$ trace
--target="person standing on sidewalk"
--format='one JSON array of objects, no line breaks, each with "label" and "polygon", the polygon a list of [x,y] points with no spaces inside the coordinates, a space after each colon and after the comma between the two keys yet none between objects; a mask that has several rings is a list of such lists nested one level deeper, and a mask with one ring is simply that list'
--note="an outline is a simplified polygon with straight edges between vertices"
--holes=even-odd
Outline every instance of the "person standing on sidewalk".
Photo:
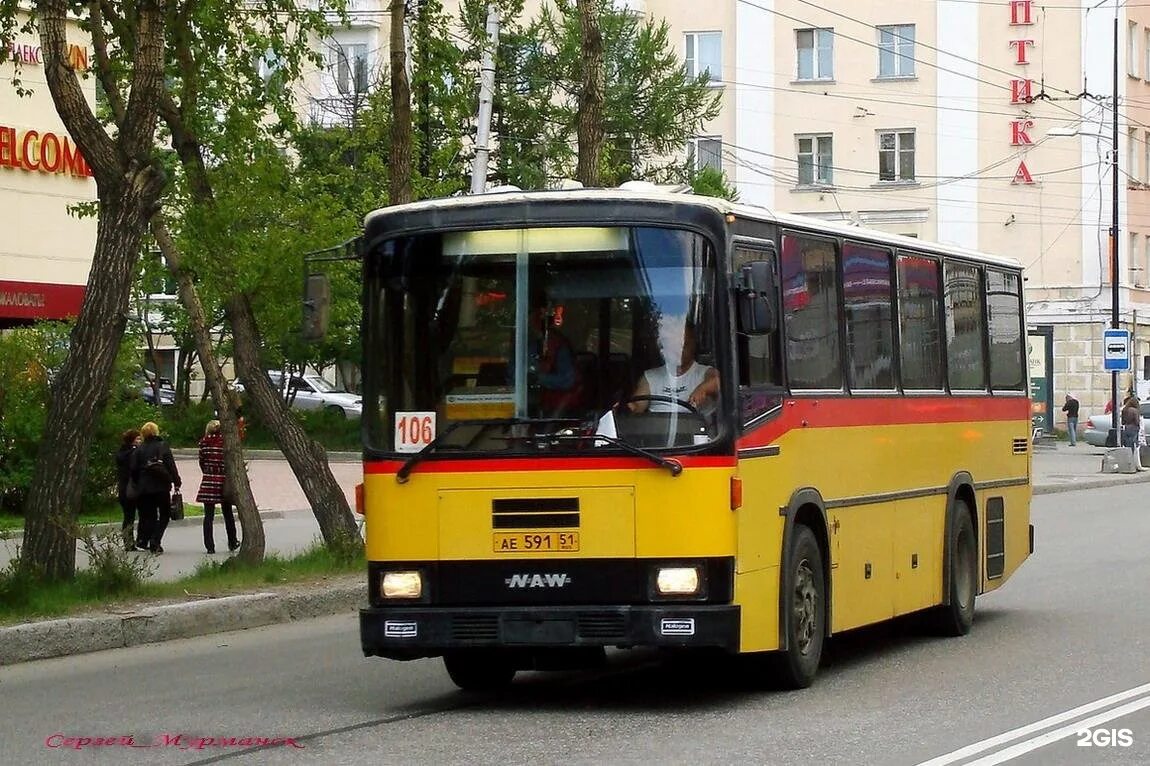
[{"label": "person standing on sidewalk", "polygon": [[130,465],[130,474],[138,490],[138,507],[141,529],[140,534],[148,549],[157,554],[163,554],[162,538],[170,520],[172,487],[179,490],[182,484],[170,446],[159,435],[159,426],[153,422],[146,422],[140,430],[143,441],[132,454]]},{"label": "person standing on sidewalk", "polygon": [[1062,411],[1067,413],[1067,428],[1069,440],[1069,446],[1076,447],[1077,432],[1079,411],[1079,401],[1069,393],[1067,393]]},{"label": "person standing on sidewalk", "polygon": [[138,496],[138,491],[130,475],[130,461],[139,439],[139,430],[129,429],[123,433],[121,444],[115,456],[118,484],[118,499],[123,512],[122,531],[122,540],[127,552],[136,550],[135,524]]},{"label": "person standing on sidewalk", "polygon": [[230,493],[225,491],[226,477],[224,444],[219,420],[212,420],[207,423],[204,436],[199,443],[199,463],[203,476],[196,500],[204,505],[203,538],[207,554],[215,554],[213,527],[215,504],[220,504],[227,534],[229,551],[235,551],[239,546]]}]

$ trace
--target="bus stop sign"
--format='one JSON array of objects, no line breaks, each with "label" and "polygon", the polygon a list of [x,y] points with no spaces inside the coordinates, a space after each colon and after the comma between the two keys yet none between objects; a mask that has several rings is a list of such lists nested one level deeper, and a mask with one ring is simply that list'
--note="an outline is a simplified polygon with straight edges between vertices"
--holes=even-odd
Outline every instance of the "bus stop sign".
[{"label": "bus stop sign", "polygon": [[1116,329],[1105,329],[1104,334],[1104,371],[1128,371],[1130,367],[1130,330]]}]

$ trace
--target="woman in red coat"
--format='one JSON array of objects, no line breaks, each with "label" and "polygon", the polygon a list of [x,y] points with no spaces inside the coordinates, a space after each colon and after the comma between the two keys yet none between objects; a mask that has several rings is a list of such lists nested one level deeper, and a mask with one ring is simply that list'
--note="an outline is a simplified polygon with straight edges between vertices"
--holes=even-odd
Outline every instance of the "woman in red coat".
[{"label": "woman in red coat", "polygon": [[202,481],[195,500],[204,505],[203,538],[207,553],[215,554],[213,527],[215,506],[218,502],[221,506],[228,538],[228,547],[230,551],[236,550],[239,546],[232,506],[232,498],[224,493],[225,477],[224,444],[218,419],[207,423],[204,436],[199,443],[199,465],[203,474]]}]

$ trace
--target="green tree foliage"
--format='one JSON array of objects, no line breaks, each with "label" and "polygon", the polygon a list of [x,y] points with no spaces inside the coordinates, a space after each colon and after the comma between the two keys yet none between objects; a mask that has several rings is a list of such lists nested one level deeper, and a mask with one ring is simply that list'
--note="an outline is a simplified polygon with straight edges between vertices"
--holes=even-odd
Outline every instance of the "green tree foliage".
[{"label": "green tree foliage", "polygon": [[721,171],[710,166],[706,166],[691,175],[690,184],[693,193],[697,195],[718,197],[733,201],[738,201],[738,192],[729,182],[725,174]]},{"label": "green tree foliage", "polygon": [[[689,139],[720,113],[721,92],[709,87],[706,75],[690,78],[670,39],[669,24],[620,9],[610,0],[596,0],[604,51],[604,129],[606,137],[601,159],[601,180],[606,187],[631,180],[687,183],[690,177],[682,161],[676,161]],[[583,78],[579,13],[574,0],[559,0],[530,22],[521,22],[522,2],[505,2],[497,67],[494,131],[498,139],[493,171],[494,181],[531,189],[543,188],[557,179],[574,177],[578,96]],[[482,40],[483,0],[463,0],[463,20],[473,40]]]},{"label": "green tree foliage", "polygon": [[[0,512],[17,514],[21,511],[31,480],[38,447],[42,440],[54,438],[46,430],[47,413],[53,382],[59,375],[68,351],[69,324],[44,323],[0,333]],[[100,419],[90,447],[89,464],[82,496],[82,509],[91,509],[112,499],[116,481],[113,458],[122,432],[156,417],[156,410],[142,401],[137,381],[138,357],[134,349],[135,338],[127,336],[118,356],[109,402]]]}]

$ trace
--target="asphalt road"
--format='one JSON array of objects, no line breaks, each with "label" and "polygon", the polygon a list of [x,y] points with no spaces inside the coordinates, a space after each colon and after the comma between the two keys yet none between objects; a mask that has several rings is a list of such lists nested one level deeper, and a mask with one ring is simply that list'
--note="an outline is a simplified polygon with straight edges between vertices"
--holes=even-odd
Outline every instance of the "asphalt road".
[{"label": "asphalt road", "polygon": [[[230,634],[0,668],[0,763],[232,763],[449,764],[590,763],[923,764],[1150,764],[1150,616],[1144,591],[1150,582],[1150,509],[1143,486],[1040,496],[1034,506],[1038,552],[1001,592],[980,599],[973,634],[963,639],[926,638],[907,622],[836,637],[815,687],[795,694],[746,689],[736,673],[712,664],[670,665],[649,654],[615,653],[606,669],[592,673],[522,674],[510,691],[496,696],[473,696],[455,691],[438,661],[395,663],[361,657],[353,615]],[[146,749],[117,745],[71,750],[64,737],[131,736],[137,744],[162,743]],[[213,738],[294,738],[258,751],[198,742]]]}]

